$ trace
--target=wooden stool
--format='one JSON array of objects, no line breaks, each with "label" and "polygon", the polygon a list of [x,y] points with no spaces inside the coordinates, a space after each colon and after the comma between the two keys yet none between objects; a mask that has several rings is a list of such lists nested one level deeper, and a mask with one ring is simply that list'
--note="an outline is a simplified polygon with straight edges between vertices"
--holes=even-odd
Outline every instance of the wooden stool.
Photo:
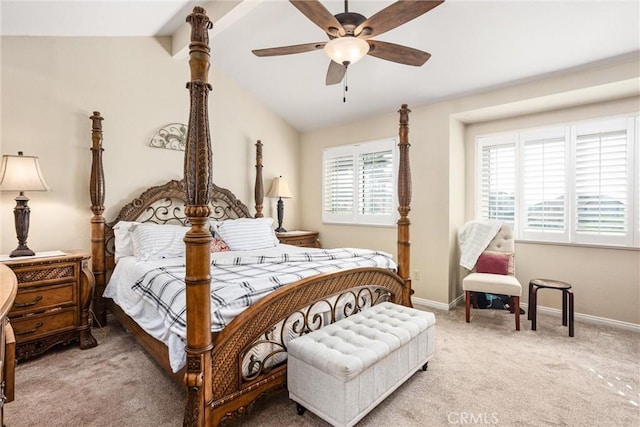
[{"label": "wooden stool", "polygon": [[569,335],[570,337],[574,337],[574,296],[571,290],[572,286],[568,283],[556,280],[544,279],[532,279],[529,284],[529,302],[528,319],[531,320],[531,329],[535,331],[536,329],[537,305],[537,290],[543,288],[562,290],[562,321],[564,326],[567,326],[567,319],[568,317]]}]

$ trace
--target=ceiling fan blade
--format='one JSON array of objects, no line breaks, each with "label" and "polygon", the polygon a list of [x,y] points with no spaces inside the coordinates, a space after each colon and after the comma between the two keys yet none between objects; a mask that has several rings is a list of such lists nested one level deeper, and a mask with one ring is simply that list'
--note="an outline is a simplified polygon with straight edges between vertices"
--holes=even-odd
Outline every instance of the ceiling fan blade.
[{"label": "ceiling fan blade", "polygon": [[316,43],[311,43],[279,47],[251,50],[255,55],[260,57],[269,56],[275,56],[293,54],[302,53],[322,49],[327,42],[318,42]]},{"label": "ceiling fan blade", "polygon": [[345,30],[335,17],[317,0],[289,0],[293,5],[309,19],[329,35],[334,36],[342,36],[345,34]]},{"label": "ceiling fan blade", "polygon": [[405,0],[401,0],[392,4],[378,12],[362,23],[354,30],[354,34],[361,38],[367,39],[381,34],[397,27],[429,11],[444,2],[444,0],[439,1]]},{"label": "ceiling fan blade", "polygon": [[340,83],[343,79],[346,73],[346,67],[334,61],[330,61],[329,67],[327,72],[326,81],[326,85],[332,85]]},{"label": "ceiling fan blade", "polygon": [[382,59],[406,65],[421,66],[431,57],[431,54],[420,50],[392,43],[379,41],[368,40],[370,47],[368,54],[369,55]]}]

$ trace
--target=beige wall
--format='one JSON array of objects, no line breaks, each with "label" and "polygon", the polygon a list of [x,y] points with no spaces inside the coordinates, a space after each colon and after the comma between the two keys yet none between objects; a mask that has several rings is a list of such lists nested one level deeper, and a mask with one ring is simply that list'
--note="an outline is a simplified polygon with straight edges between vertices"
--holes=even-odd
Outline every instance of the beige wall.
[{"label": "beige wall", "polygon": [[[609,100],[621,100],[611,103],[628,112],[638,111],[639,71],[637,54],[614,63],[525,83],[422,107],[408,105],[413,111],[409,119],[413,186],[413,196],[411,213],[412,273],[419,272],[419,279],[414,278],[415,297],[437,305],[448,305],[461,295],[460,278],[462,273],[458,267],[457,230],[467,219],[473,218],[473,147],[469,144],[471,133],[483,129],[493,129],[494,125],[511,126],[536,115],[549,120],[566,121],[566,112],[580,105],[582,112],[595,115],[609,114]],[[518,243],[518,277],[525,287],[530,278],[546,276],[571,282],[576,288],[576,309],[578,313],[636,324],[640,323],[640,251]],[[396,229],[321,224],[321,165],[318,160],[324,147],[370,140],[397,134],[398,118],[394,112],[385,115],[338,127],[303,134],[301,148],[301,182],[305,192],[302,208],[303,227],[320,230],[323,246],[332,247],[347,245],[367,246],[395,253]],[[558,308],[559,295],[541,295],[541,305]]]},{"label": "beige wall", "polygon": [[[190,79],[187,59],[173,59],[167,51],[168,39],[144,38],[71,38],[3,37],[1,62],[2,106],[0,151],[6,155],[22,150],[25,154],[39,156],[43,173],[54,191],[30,194],[31,220],[28,244],[35,251],[75,248],[89,249],[89,221],[91,217],[88,185],[90,170],[91,123],[89,117],[95,109],[104,115],[104,157],[106,188],[106,217],[108,221],[116,215],[116,210],[148,187],[181,178],[183,169],[183,152],[147,147],[148,141],[159,128],[173,122],[188,122],[189,96],[184,84]],[[294,195],[300,194],[297,171],[299,133],[214,67],[210,77],[214,88],[209,100],[214,158],[214,181],[220,186],[229,188],[254,212],[253,185],[255,177],[254,143],[260,138],[264,144],[264,177],[267,190],[273,176],[288,176]],[[14,194],[0,193],[0,253],[7,253],[16,247],[13,216]],[[298,227],[298,199],[291,199],[286,206],[286,226]],[[275,201],[265,199],[265,216],[275,216]]]}]

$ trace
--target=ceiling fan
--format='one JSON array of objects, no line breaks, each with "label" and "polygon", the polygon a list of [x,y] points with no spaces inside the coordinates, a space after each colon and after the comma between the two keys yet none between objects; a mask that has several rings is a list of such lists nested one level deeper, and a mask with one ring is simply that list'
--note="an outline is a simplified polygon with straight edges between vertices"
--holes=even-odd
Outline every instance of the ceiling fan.
[{"label": "ceiling fan", "polygon": [[341,83],[349,66],[359,60],[367,54],[382,59],[408,65],[421,66],[430,58],[430,54],[420,50],[392,43],[374,40],[371,38],[398,27],[438,6],[445,1],[401,0],[395,2],[368,18],[358,13],[348,11],[348,0],[345,0],[345,12],[333,15],[317,0],[289,0],[293,5],[309,19],[326,33],[330,40],[326,42],[321,42],[253,50],[254,54],[259,57],[284,55],[300,53],[323,49],[331,59],[326,78],[326,85]]}]

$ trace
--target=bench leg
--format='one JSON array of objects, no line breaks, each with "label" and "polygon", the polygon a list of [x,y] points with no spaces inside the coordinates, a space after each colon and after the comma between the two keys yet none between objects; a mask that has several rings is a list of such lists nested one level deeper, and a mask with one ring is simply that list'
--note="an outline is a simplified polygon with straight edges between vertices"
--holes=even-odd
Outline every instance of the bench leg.
[{"label": "bench leg", "polygon": [[466,322],[469,323],[470,321],[470,314],[471,298],[470,291],[466,290],[468,291],[465,291],[465,306]]},{"label": "bench leg", "polygon": [[301,416],[305,413],[306,409],[305,407],[304,407],[300,404],[296,402],[296,410],[298,415]]}]

